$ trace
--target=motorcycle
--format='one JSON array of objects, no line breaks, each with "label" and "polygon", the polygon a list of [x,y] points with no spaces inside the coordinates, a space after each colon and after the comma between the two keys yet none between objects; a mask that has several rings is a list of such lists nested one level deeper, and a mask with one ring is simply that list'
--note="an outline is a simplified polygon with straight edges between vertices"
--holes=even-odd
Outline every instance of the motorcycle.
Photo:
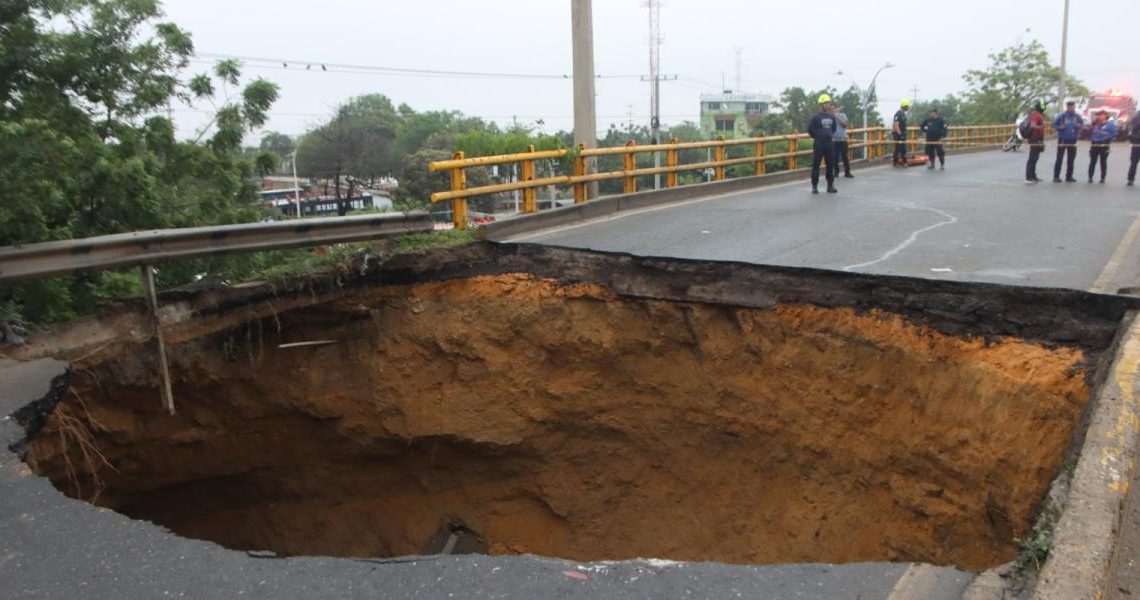
[{"label": "motorcycle", "polygon": [[1029,117],[1023,117],[1014,124],[1014,129],[1012,133],[1003,145],[1001,150],[1004,152],[1018,151],[1021,144],[1025,142],[1025,141],[1020,132],[1020,125],[1023,120]]}]

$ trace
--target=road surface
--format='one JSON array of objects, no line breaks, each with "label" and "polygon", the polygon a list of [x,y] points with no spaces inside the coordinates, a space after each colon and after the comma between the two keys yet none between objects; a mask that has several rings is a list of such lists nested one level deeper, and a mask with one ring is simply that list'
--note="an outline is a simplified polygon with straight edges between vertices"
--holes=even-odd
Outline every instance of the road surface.
[{"label": "road surface", "polygon": [[613,218],[518,236],[510,240],[632,253],[640,255],[738,261],[956,280],[1111,291],[1140,284],[1140,252],[1134,243],[1140,232],[1140,187],[1124,187],[1128,148],[1123,144],[1110,155],[1108,184],[1085,183],[1088,150],[1081,149],[1076,167],[1080,183],[1056,184],[1051,182],[1053,149],[1047,150],[1038,169],[1042,184],[1024,183],[1025,153],[990,152],[949,157],[947,170],[873,168],[857,172],[855,179],[839,179],[839,195],[811,195],[808,182],[804,181],[620,214]]}]

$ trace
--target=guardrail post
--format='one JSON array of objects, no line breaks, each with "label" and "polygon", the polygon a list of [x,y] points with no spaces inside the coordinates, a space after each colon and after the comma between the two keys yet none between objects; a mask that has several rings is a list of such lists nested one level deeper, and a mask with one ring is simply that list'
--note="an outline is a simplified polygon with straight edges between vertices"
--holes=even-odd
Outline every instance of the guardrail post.
[{"label": "guardrail post", "polygon": [[[578,144],[578,154],[574,157],[573,174],[576,178],[586,175],[586,157],[581,154],[585,149],[585,144]],[[575,204],[581,204],[586,202],[588,198],[588,190],[586,182],[577,182],[573,184]]]},{"label": "guardrail post", "polygon": [[[536,190],[532,187],[522,189],[523,199],[523,212],[528,214],[536,212]],[[535,161],[531,159],[520,161],[520,166],[521,180],[524,182],[532,182],[535,178]],[[527,153],[534,153],[537,148],[533,145],[529,145],[527,149]]]},{"label": "guardrail post", "polygon": [[[453,216],[453,222],[455,229],[464,230],[467,228],[468,215],[466,198],[456,198],[451,201]],[[463,191],[466,187],[466,176],[464,167],[456,167],[451,170],[451,191]],[[465,159],[465,153],[460,151],[453,154],[453,160],[461,160]]]},{"label": "guardrail post", "polygon": [[[636,169],[636,164],[634,152],[628,151],[623,154],[624,162],[624,169],[628,174]],[[637,188],[637,182],[636,177],[627,175],[624,179],[623,184],[623,191],[627,194],[635,193]],[[625,144],[627,148],[635,146],[635,142],[632,139]]]},{"label": "guardrail post", "polygon": [[679,152],[676,148],[678,141],[675,137],[668,142],[670,147],[666,154],[666,166],[673,170],[669,171],[666,176],[666,182],[665,184],[667,188],[672,188],[678,186],[678,172],[675,170],[679,163]]},{"label": "guardrail post", "polygon": [[755,155],[757,159],[755,165],[755,175],[763,175],[766,171],[766,162],[763,158],[766,152],[765,146],[766,146],[765,142],[760,141],[755,144]]},{"label": "guardrail post", "polygon": [[714,159],[717,164],[714,168],[714,180],[718,181],[722,181],[726,179],[726,168],[721,164],[726,158],[726,150],[724,144],[725,138],[722,136],[717,136],[716,141],[720,143],[714,148]]},{"label": "guardrail post", "polygon": [[150,321],[154,331],[158,352],[158,360],[160,364],[161,384],[161,397],[163,406],[170,415],[174,415],[175,411],[168,359],[158,309],[158,303],[154,277],[154,271],[152,265],[141,265],[142,279]]},{"label": "guardrail post", "polygon": [[793,131],[792,136],[788,141],[788,151],[789,155],[787,164],[789,172],[798,168],[798,157],[796,154],[798,151],[798,136],[797,138],[798,132]]}]

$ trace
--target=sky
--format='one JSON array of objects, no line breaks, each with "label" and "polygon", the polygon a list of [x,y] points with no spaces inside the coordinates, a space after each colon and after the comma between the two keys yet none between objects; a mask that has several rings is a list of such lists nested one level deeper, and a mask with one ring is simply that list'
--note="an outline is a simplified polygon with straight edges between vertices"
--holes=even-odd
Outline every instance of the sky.
[{"label": "sky", "polygon": [[[320,0],[164,0],[167,18],[192,33],[197,54],[190,71],[201,72],[222,56],[266,58],[273,61],[245,61],[245,74],[267,78],[282,88],[265,129],[298,135],[328,119],[338,104],[359,94],[380,93],[417,110],[457,110],[504,124],[515,122],[548,133],[573,128],[572,80],[572,74],[570,0]],[[663,0],[661,11],[661,72],[678,79],[662,83],[662,122],[669,124],[699,117],[699,94],[736,88],[736,50],[740,50],[741,91],[778,95],[785,87],[864,86],[885,62],[897,65],[881,74],[877,85],[884,110],[906,97],[926,100],[963,90],[962,73],[988,65],[987,54],[1023,41],[1039,39],[1059,63],[1064,0],[960,0],[942,3],[818,0],[811,1]],[[649,85],[639,79],[648,72],[648,11],[643,0],[593,0],[598,129],[603,132],[610,124],[649,123]],[[1095,90],[1113,88],[1140,93],[1140,42],[1135,36],[1136,0],[1073,0],[1069,34],[1069,70]],[[356,67],[388,67],[472,72],[538,74],[552,78],[464,78],[383,72]],[[181,132],[190,134],[208,118],[202,109],[182,108],[174,113]]]}]

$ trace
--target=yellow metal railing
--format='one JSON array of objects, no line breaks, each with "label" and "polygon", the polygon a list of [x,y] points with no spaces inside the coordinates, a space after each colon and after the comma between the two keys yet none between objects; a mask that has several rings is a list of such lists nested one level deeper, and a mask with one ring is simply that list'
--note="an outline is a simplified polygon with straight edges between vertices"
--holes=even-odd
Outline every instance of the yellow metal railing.
[{"label": "yellow metal railing", "polygon": [[[726,180],[729,166],[752,164],[756,175],[768,173],[768,162],[786,159],[786,171],[800,169],[799,157],[812,155],[812,148],[800,149],[799,141],[811,139],[805,132],[783,135],[727,140],[722,137],[710,141],[680,142],[674,139],[665,144],[640,146],[631,141],[624,146],[588,149],[580,146],[572,152],[566,149],[538,151],[532,146],[524,153],[467,158],[463,152],[454,153],[453,159],[429,163],[431,172],[450,171],[451,190],[432,193],[431,202],[451,201],[455,228],[464,229],[468,226],[467,198],[513,191],[521,191],[521,212],[530,214],[537,210],[536,189],[547,186],[572,186],[575,204],[586,203],[589,183],[621,179],[624,193],[636,193],[638,177],[664,175],[664,188],[679,186],[679,172],[712,170],[714,181]],[[1014,131],[1011,125],[953,126],[942,145],[949,148],[1001,146]],[[868,161],[887,156],[894,144],[889,127],[850,129],[849,152],[866,147]],[[466,169],[518,163],[519,181],[467,188]],[[568,158],[573,158],[573,174],[537,178],[536,161]],[[622,170],[590,173],[587,167],[589,159],[616,155],[622,156]],[[681,150],[709,150],[712,160],[680,164]],[[637,154],[663,154],[664,166],[637,168]],[[909,128],[907,142],[911,153],[926,142],[919,139],[919,128]],[[738,158],[727,158],[727,149],[736,146],[752,147],[752,155]],[[782,142],[787,145],[783,152],[770,153],[768,145]]]}]

